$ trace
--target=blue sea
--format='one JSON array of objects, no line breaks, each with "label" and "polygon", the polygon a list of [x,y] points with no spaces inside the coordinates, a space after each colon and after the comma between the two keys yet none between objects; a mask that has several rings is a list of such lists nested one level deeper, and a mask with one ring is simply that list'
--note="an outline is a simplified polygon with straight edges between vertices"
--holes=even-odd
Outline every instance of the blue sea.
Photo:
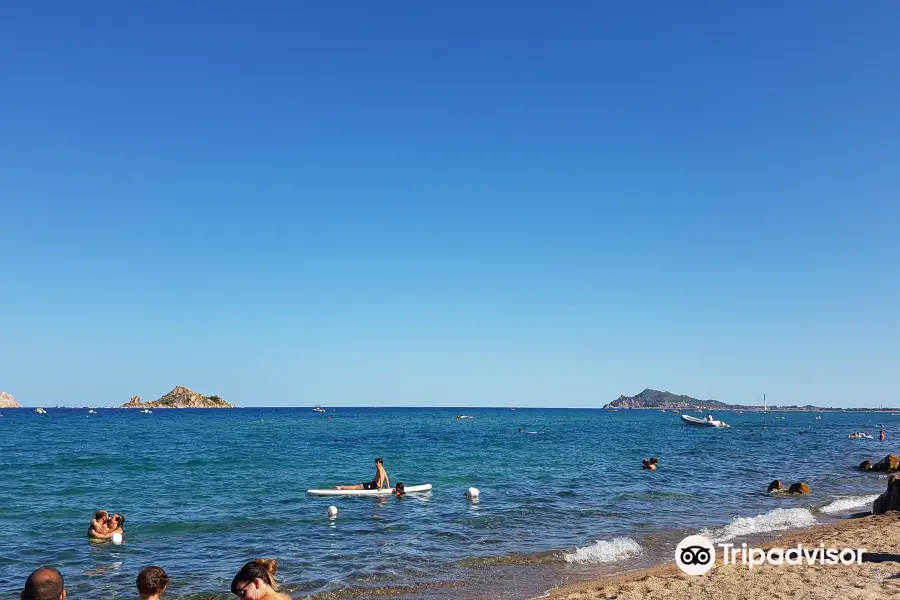
[{"label": "blue sea", "polygon": [[[885,486],[885,475],[855,471],[859,462],[898,452],[900,416],[878,413],[789,413],[714,413],[732,425],[731,430],[684,427],[676,414],[634,410],[544,409],[336,408],[320,414],[305,408],[134,411],[49,408],[45,416],[26,409],[0,411],[0,598],[17,598],[27,574],[42,563],[60,568],[72,599],[135,598],[135,576],[144,565],[161,565],[171,577],[169,598],[226,598],[233,575],[245,561],[258,557],[277,557],[283,588],[296,598],[537,598],[554,586],[587,578],[649,566],[671,560],[675,545],[684,535],[701,532],[715,539],[748,539],[833,520],[868,508]],[[376,456],[381,456],[392,482],[433,484],[431,493],[403,498],[308,498],[304,490],[371,480]],[[90,545],[85,534],[94,511],[103,508],[126,515],[125,543]],[[764,493],[772,479],[807,482],[814,492],[808,496],[775,496]],[[641,458],[659,457],[658,472],[640,470]],[[874,434],[875,440],[849,440],[847,434],[858,429]],[[463,497],[470,485],[482,492],[476,503]],[[325,516],[330,504],[341,511],[334,521]],[[884,425],[888,441],[878,442],[878,424]]]}]

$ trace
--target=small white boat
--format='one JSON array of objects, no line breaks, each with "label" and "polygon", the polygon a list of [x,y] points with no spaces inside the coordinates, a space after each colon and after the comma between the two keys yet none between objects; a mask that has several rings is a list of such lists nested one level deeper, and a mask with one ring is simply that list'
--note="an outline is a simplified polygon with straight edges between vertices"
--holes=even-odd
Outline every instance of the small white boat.
[{"label": "small white boat", "polygon": [[456,418],[459,419],[472,419],[473,417],[469,415],[457,415]]},{"label": "small white boat", "polygon": [[148,409],[142,409],[144,410],[140,411],[141,413],[146,414],[152,414],[152,411]]},{"label": "small white boat", "polygon": [[704,419],[699,419],[686,415],[681,415],[681,420],[687,424],[701,427],[724,428],[730,427],[724,421],[714,420],[710,414]]},{"label": "small white boat", "polygon": [[43,408],[39,407],[37,408],[36,408],[34,412],[38,414],[47,414],[47,411]]},{"label": "small white boat", "polygon": [[822,420],[822,417],[820,416],[816,416],[815,419],[818,420]]},{"label": "small white boat", "polygon": [[312,409],[315,412],[321,413],[325,413],[326,411],[326,410],[320,407],[316,407]]},{"label": "small white boat", "polygon": [[90,409],[88,414],[97,414],[97,411],[96,411],[92,409]]}]

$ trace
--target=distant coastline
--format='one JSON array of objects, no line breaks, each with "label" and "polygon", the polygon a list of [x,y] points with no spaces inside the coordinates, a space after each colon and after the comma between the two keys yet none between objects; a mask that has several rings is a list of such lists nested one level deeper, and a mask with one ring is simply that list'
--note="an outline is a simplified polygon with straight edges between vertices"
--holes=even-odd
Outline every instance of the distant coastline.
[{"label": "distant coastline", "polygon": [[799,406],[795,405],[779,406],[771,406],[730,404],[715,400],[701,400],[689,396],[673,394],[669,392],[650,389],[646,389],[634,396],[628,396],[622,395],[615,400],[604,405],[603,409],[658,410],[689,410],[712,411],[781,412],[900,412],[900,408],[829,408],[810,405]]}]

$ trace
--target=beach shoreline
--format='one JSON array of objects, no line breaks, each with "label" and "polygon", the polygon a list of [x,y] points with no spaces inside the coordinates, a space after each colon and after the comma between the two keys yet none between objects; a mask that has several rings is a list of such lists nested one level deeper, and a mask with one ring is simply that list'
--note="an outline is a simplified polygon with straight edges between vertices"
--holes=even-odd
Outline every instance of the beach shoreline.
[{"label": "beach shoreline", "polygon": [[809,599],[853,598],[861,600],[874,600],[878,598],[900,597],[900,513],[890,513],[883,515],[867,515],[791,532],[755,546],[763,549],[795,547],[799,544],[811,549],[823,543],[826,548],[850,548],[867,550],[861,564],[827,566],[819,564],[805,565],[760,565],[751,569],[742,564],[723,564],[721,556],[717,557],[716,566],[705,575],[691,576],[684,574],[673,561],[662,565],[565,585],[550,590],[546,596],[549,600],[654,599],[680,600],[694,598],[749,600],[764,597],[776,600],[801,597]]}]

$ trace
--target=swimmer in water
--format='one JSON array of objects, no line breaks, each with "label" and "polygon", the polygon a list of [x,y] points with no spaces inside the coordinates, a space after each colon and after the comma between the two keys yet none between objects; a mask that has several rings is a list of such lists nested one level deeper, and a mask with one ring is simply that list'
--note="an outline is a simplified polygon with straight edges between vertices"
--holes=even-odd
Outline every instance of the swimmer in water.
[{"label": "swimmer in water", "polygon": [[140,600],[160,600],[161,594],[165,592],[169,581],[169,577],[161,567],[151,566],[142,568],[137,577],[136,583],[139,594]]},{"label": "swimmer in water", "polygon": [[880,441],[884,441],[886,436],[884,430],[882,429],[879,436]]},{"label": "swimmer in water", "polygon": [[279,591],[275,575],[277,571],[277,563],[275,559],[258,559],[245,564],[233,579],[230,592],[242,600],[292,600],[290,595]]},{"label": "swimmer in water", "polygon": [[102,532],[92,528],[89,533],[89,537],[99,539],[111,539],[115,533],[124,534],[123,526],[124,526],[125,519],[123,515],[116,513],[106,521],[106,529]]},{"label": "swimmer in water", "polygon": [[643,458],[642,463],[642,469],[647,470],[656,470],[656,465],[651,463],[649,460]]},{"label": "swimmer in water", "polygon": [[88,533],[88,537],[95,537],[99,538],[100,536],[94,534],[104,534],[109,533],[107,526],[108,520],[109,518],[108,511],[104,510],[100,510],[95,513],[95,518],[91,520]]},{"label": "swimmer in water", "polygon": [[334,486],[336,490],[378,490],[385,486],[391,488],[389,479],[383,466],[383,459],[379,457],[375,459],[376,467],[376,473],[373,480],[374,481],[351,485]]},{"label": "swimmer in water", "polygon": [[403,482],[397,482],[396,486],[393,491],[393,495],[399,498],[406,495],[405,488]]}]

